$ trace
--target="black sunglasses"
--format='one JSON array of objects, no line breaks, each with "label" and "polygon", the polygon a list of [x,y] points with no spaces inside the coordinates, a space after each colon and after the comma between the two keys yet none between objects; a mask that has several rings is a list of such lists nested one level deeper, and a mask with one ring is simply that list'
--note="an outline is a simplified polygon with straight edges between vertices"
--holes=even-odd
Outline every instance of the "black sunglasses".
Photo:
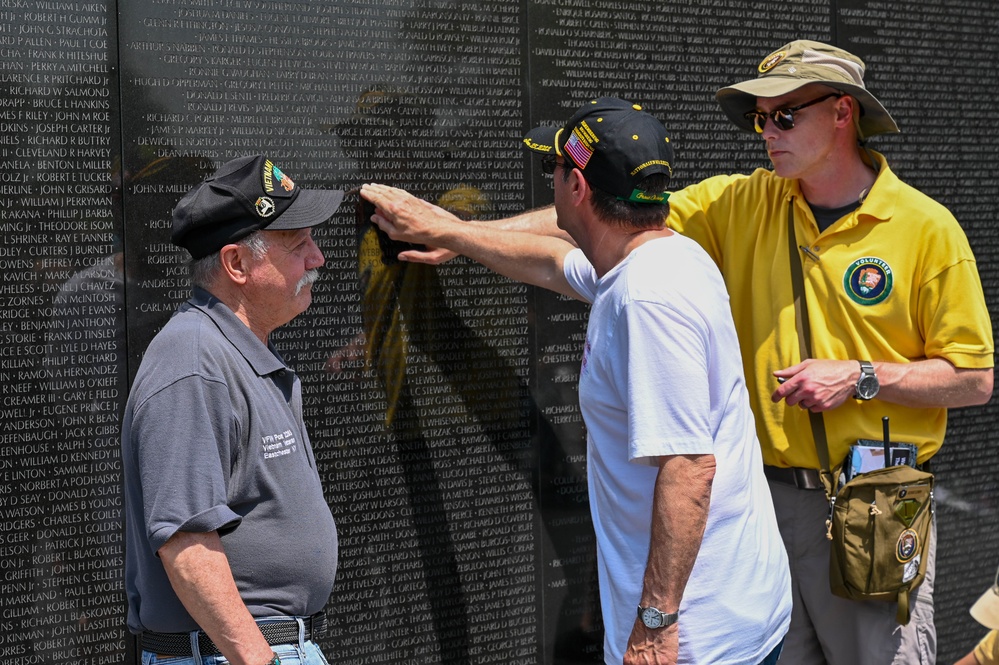
[{"label": "black sunglasses", "polygon": [[794,113],[808,107],[819,103],[833,97],[837,98],[841,97],[846,93],[840,92],[833,92],[802,104],[793,107],[778,109],[770,112],[756,111],[747,112],[744,117],[748,120],[752,121],[756,132],[761,134],[768,119],[772,120],[779,129],[786,131],[794,128]]},{"label": "black sunglasses", "polygon": [[543,174],[548,175],[553,175],[556,169],[560,166],[572,166],[566,162],[558,163],[556,160],[557,158],[555,154],[547,154],[542,156],[541,161],[541,169]]}]

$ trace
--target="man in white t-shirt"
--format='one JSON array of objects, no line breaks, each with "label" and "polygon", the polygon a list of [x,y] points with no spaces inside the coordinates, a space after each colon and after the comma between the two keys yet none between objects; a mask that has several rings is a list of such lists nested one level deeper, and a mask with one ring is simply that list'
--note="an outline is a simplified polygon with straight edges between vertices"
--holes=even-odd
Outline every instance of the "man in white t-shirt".
[{"label": "man in white t-shirt", "polygon": [[543,170],[553,173],[558,224],[580,248],[562,240],[465,223],[393,187],[365,184],[361,194],[378,207],[373,221],[393,238],[457,251],[504,275],[592,303],[579,383],[580,405],[588,432],[588,484],[597,542],[606,663],[645,664],[699,663],[752,665],[775,662],[789,623],[791,604],[788,564],[766,483],[726,289],[716,265],[698,245],[664,227],[673,152],[663,124],[636,105],[606,97],[584,105],[563,128],[541,127],[524,138],[527,148],[543,154]]}]

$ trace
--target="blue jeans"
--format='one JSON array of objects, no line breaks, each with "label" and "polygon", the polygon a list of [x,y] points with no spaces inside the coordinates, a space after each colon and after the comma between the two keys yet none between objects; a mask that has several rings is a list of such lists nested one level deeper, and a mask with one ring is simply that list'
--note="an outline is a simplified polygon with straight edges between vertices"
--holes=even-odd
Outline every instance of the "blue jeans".
[{"label": "blue jeans", "polygon": [[783,644],[783,638],[781,641],[759,665],[776,665],[779,659],[782,650]]},{"label": "blue jeans", "polygon": [[[283,665],[330,665],[317,645],[311,641],[306,641],[301,644],[276,645],[272,647]],[[168,664],[173,665],[199,665],[193,656],[170,656],[158,658],[154,653],[142,651],[142,665]],[[222,655],[200,656],[200,665],[227,665],[228,661]]]},{"label": "blue jeans", "polygon": [[[330,665],[323,653],[315,642],[309,640],[300,644],[281,644],[271,647],[281,660],[281,665]],[[157,658],[156,654],[142,651],[142,665],[156,665],[156,663],[167,663],[171,665],[197,665],[197,661],[191,656],[167,656],[163,658]],[[201,665],[228,665],[229,661],[223,656],[201,656]]]}]

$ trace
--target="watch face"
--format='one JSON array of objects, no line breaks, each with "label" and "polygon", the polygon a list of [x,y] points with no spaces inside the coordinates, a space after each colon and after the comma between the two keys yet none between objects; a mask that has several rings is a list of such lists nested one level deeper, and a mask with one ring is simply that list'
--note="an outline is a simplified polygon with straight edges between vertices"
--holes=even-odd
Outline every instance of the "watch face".
[{"label": "watch face", "polygon": [[879,385],[877,378],[871,375],[865,375],[858,381],[857,392],[858,396],[862,399],[871,399],[878,393]]},{"label": "watch face", "polygon": [[658,628],[662,626],[664,619],[662,613],[654,607],[650,607],[643,610],[641,618],[645,626],[649,628]]}]

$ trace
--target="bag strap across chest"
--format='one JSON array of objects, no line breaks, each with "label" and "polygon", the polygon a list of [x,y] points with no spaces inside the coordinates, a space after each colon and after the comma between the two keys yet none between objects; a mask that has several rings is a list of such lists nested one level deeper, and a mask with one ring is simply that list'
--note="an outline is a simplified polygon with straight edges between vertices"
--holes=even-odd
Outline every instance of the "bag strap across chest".
[{"label": "bag strap across chest", "polygon": [[[803,271],[794,226],[794,199],[792,196],[788,206],[788,244],[795,312],[798,323],[796,327],[799,343],[801,360],[812,357],[810,340],[811,334],[804,285]],[[822,413],[809,411],[809,418],[818,457],[823,475],[831,474],[828,446]],[[828,491],[832,492],[832,487],[827,487]]]}]

